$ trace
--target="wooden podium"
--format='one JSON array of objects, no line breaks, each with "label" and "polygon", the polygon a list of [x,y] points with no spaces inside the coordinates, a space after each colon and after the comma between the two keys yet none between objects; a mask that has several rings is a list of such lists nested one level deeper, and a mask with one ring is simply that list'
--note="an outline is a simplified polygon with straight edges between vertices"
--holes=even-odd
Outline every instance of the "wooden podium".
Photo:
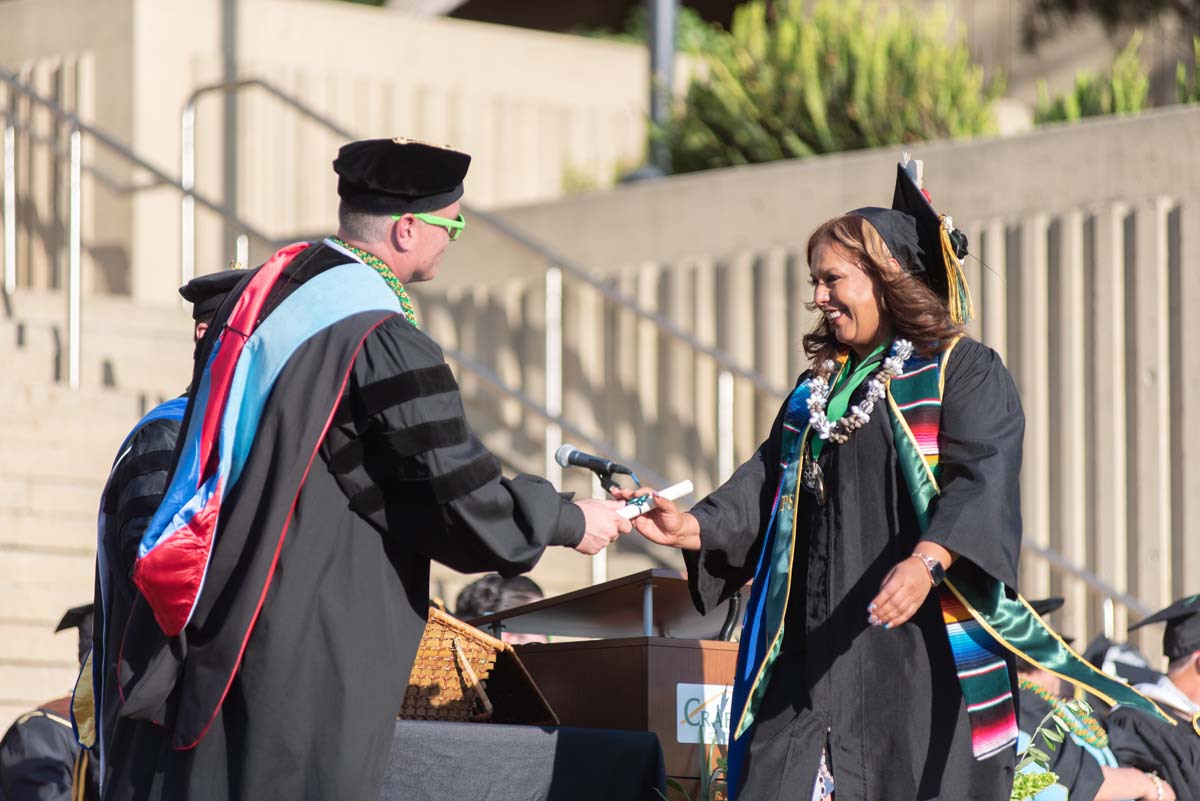
[{"label": "wooden podium", "polygon": [[654,569],[469,621],[498,636],[501,631],[554,636],[598,638],[585,641],[517,645],[516,652],[564,726],[650,731],[657,734],[663,749],[667,776],[680,781],[691,794],[702,775],[704,760],[702,742],[724,744],[728,729],[731,687],[736,667],[737,644],[716,639],[730,616],[726,608],[702,617],[693,607],[685,580],[672,570]]}]

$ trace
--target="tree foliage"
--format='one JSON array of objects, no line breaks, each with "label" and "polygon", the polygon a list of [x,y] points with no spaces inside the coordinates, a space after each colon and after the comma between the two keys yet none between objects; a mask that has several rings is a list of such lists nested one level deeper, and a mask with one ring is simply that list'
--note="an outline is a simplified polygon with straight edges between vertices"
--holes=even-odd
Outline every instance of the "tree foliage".
[{"label": "tree foliage", "polygon": [[945,17],[920,17],[909,8],[885,11],[876,0],[818,0],[808,12],[804,0],[752,0],[735,10],[730,32],[714,29],[702,48],[690,51],[701,65],[675,115],[661,134],[669,145],[676,173],[949,137],[965,138],[993,131],[992,102],[1002,90],[1000,81],[986,82],[983,68],[973,62],[961,34],[951,38]]},{"label": "tree foliage", "polygon": [[1110,73],[1103,76],[1082,72],[1077,75],[1073,90],[1050,99],[1044,80],[1038,82],[1039,101],[1035,113],[1035,122],[1039,124],[1051,122],[1072,121],[1092,116],[1135,113],[1145,109],[1149,90],[1149,75],[1138,53],[1142,38],[1141,31],[1135,31],[1126,45],[1114,60]]},{"label": "tree foliage", "polygon": [[1200,103],[1200,36],[1195,36],[1193,40],[1193,66],[1189,77],[1189,71],[1184,62],[1178,62],[1176,71],[1177,95],[1179,103]]}]

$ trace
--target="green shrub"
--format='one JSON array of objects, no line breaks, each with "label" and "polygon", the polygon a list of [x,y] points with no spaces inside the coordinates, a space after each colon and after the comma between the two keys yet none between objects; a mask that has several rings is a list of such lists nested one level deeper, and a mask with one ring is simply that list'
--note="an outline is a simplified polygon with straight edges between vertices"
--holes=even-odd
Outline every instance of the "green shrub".
[{"label": "green shrub", "polygon": [[[677,9],[676,20],[676,46],[679,51],[690,52],[705,49],[712,37],[723,32],[719,25],[706,21],[697,11],[685,6],[681,6]],[[582,35],[598,38],[604,38],[623,43],[644,45],[648,43],[649,29],[648,19],[645,4],[638,4],[631,9],[627,17],[622,31],[615,33],[606,30],[590,31],[583,31]]]},{"label": "green shrub", "polygon": [[1194,63],[1190,79],[1187,67],[1184,62],[1178,62],[1176,72],[1178,102],[1183,103],[1195,103],[1200,102],[1200,36],[1193,37]]},{"label": "green shrub", "polygon": [[1098,76],[1084,72],[1077,74],[1074,89],[1051,100],[1044,81],[1039,81],[1038,88],[1039,99],[1035,114],[1035,124],[1078,120],[1090,116],[1135,113],[1145,109],[1149,88],[1149,77],[1138,52],[1142,37],[1141,31],[1135,31],[1114,61],[1109,76]]},{"label": "green shrub", "polygon": [[699,67],[683,102],[664,131],[655,132],[668,142],[676,173],[947,137],[964,138],[993,131],[991,103],[1003,90],[1000,81],[986,82],[982,67],[973,63],[961,35],[951,37],[945,16],[920,16],[908,9],[884,11],[876,0],[820,0],[806,13],[804,0],[774,0],[770,17],[764,0],[753,0],[736,9],[730,32],[712,29],[703,47],[690,50]]}]

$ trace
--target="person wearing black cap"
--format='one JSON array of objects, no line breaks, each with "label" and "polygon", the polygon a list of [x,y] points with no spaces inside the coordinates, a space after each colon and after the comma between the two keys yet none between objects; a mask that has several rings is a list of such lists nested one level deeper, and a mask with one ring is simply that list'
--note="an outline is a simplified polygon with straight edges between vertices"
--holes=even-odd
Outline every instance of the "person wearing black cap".
[{"label": "person wearing black cap", "polygon": [[[1021,535],[1019,493],[1023,416],[1015,385],[996,352],[960,334],[971,307],[961,268],[966,239],[934,211],[905,164],[898,169],[893,208],[860,208],[819,225],[807,242],[814,308],[822,315],[803,343],[814,367],[803,374],[760,448],[726,483],[685,513],[665,500],[633,523],[651,541],[683,548],[695,604],[710,611],[754,576],[734,692],[729,763],[730,797],[757,801],[835,796],[838,801],[1007,801],[1013,783],[1015,723],[1008,657],[983,662],[985,679],[998,680],[972,711],[960,690],[939,588],[952,565],[1014,586]],[[915,497],[914,482],[936,493],[935,474],[941,495]]]},{"label": "person wearing black cap", "polygon": [[[1122,766],[1110,747],[1108,734],[1095,713],[1076,714],[1064,703],[1065,683],[1058,676],[1041,666],[1022,659],[1018,661],[1020,737],[1018,747],[1023,750],[1030,742],[1050,755],[1049,770],[1058,777],[1055,785],[1034,796],[1033,801],[1119,801],[1130,799],[1141,801],[1174,801],[1175,795],[1170,783],[1155,775],[1133,767]],[[1036,729],[1040,726],[1056,732],[1055,724],[1046,717],[1052,713],[1069,726],[1069,734],[1053,748]],[[1043,618],[1062,607],[1064,600],[1060,597],[1028,601],[1031,609]],[[1073,638],[1063,637],[1064,642],[1070,643]]]},{"label": "person wearing black cap", "polygon": [[[90,697],[93,702],[76,705],[71,712],[80,731],[93,733],[83,738],[102,765],[119,705],[117,682],[118,657],[123,627],[138,592],[130,579],[141,535],[163,496],[186,403],[185,395],[157,405],[134,426],[118,449],[101,497],[98,527],[95,596],[95,643],[91,661],[86,664],[77,683],[76,695]],[[179,294],[192,305],[193,337],[198,349],[212,318],[233,288],[250,274],[243,269],[229,269],[194,278],[179,289]]]},{"label": "person wearing black cap", "polygon": [[456,150],[405,140],[379,139],[346,144],[334,162],[340,198],[338,235],[280,249],[222,306],[202,342],[169,488],[139,547],[134,576],[145,602],[134,606],[124,637],[122,705],[104,775],[105,799],[376,799],[382,784],[397,715],[427,616],[431,559],[464,572],[524,573],[551,544],[595,554],[629,527],[614,501],[568,501],[546,480],[531,476],[503,477],[497,460],[472,431],[453,375],[437,343],[421,330],[405,284],[435,277],[443,252],[466,228],[459,204],[470,157]]},{"label": "person wearing black cap", "polygon": [[1169,661],[1167,675],[1155,684],[1139,684],[1135,688],[1152,699],[1172,717],[1173,725],[1162,722],[1140,710],[1125,706],[1118,706],[1110,712],[1106,720],[1113,750],[1120,762],[1159,774],[1173,786],[1179,798],[1200,801],[1200,594],[1179,600],[1130,627],[1131,631],[1146,625],[1164,622],[1163,652]]},{"label": "person wearing black cap", "polygon": [[[9,801],[91,801],[99,799],[98,768],[75,739],[70,718],[72,697],[68,695],[48,702],[18,718],[0,740],[0,800]],[[91,647],[93,618],[92,603],[68,609],[54,631],[78,630],[77,654],[82,666]]]},{"label": "person wearing black cap", "polygon": [[244,269],[234,261],[228,269],[194,278],[179,289],[179,294],[191,304],[194,327],[193,331],[194,341],[198,346],[208,329],[209,324],[231,291],[243,280],[253,273]]}]

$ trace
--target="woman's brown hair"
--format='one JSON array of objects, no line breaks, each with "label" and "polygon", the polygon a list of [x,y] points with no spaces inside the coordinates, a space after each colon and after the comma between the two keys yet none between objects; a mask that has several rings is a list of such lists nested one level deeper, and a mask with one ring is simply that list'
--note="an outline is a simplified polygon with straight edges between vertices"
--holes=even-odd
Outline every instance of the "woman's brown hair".
[{"label": "woman's brown hair", "polygon": [[[809,237],[806,250],[808,262],[811,266],[816,250],[822,246],[834,246],[846,258],[855,263],[868,274],[877,288],[881,301],[881,309],[891,324],[896,337],[910,340],[918,354],[929,357],[944,350],[961,331],[961,327],[952,322],[947,305],[919,278],[909,273],[903,264],[899,272],[888,268],[887,259],[895,258],[878,232],[865,218],[852,214],[834,218],[820,225]],[[814,329],[803,337],[803,349],[818,365],[828,359],[836,359],[847,347],[838,341],[827,319],[821,315]],[[816,311],[815,305],[809,302],[808,309]]]}]

